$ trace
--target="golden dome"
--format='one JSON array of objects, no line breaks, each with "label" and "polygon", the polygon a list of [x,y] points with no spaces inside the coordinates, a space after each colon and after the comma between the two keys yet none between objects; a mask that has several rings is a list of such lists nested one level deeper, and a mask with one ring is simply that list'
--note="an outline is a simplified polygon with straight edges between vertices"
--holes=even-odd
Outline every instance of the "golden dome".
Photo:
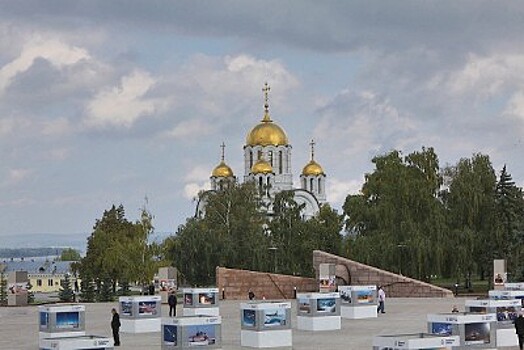
[{"label": "golden dome", "polygon": [[256,174],[265,174],[272,173],[273,171],[272,167],[268,162],[263,159],[259,159],[252,167],[251,169],[251,173]]},{"label": "golden dome", "polygon": [[251,130],[248,134],[246,138],[246,144],[250,146],[258,145],[262,146],[275,145],[273,146],[285,145],[289,144],[287,136],[283,129],[271,120],[268,114],[265,114],[263,120]]},{"label": "golden dome", "polygon": [[325,174],[322,168],[318,163],[313,160],[312,160],[303,168],[302,173],[302,175],[307,176],[312,176],[325,175]]},{"label": "golden dome", "polygon": [[232,169],[227,165],[226,165],[224,161],[221,161],[219,165],[216,166],[212,172],[212,176],[215,177],[220,177],[224,178],[233,177],[234,175]]}]

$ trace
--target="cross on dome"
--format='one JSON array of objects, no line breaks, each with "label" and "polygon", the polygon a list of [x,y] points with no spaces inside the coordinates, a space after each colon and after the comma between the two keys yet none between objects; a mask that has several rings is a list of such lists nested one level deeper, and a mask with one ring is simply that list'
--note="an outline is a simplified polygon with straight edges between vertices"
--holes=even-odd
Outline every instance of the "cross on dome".
[{"label": "cross on dome", "polygon": [[264,116],[262,121],[265,122],[271,122],[271,119],[269,113],[269,93],[271,89],[268,83],[266,81],[262,90],[264,94],[264,101],[265,99],[264,108]]}]

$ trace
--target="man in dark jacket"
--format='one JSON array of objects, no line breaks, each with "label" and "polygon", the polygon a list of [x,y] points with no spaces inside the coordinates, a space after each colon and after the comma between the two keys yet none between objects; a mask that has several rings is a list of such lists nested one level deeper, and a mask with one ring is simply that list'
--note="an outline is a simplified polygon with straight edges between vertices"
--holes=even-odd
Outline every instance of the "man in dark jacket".
[{"label": "man in dark jacket", "polygon": [[114,307],[111,311],[112,315],[111,325],[114,341],[114,346],[120,346],[119,331],[120,326],[121,326],[120,322],[120,318],[118,313]]},{"label": "man in dark jacket", "polygon": [[177,302],[176,293],[175,291],[171,291],[168,297],[168,304],[170,308],[169,313],[169,317],[176,317],[176,310]]},{"label": "man in dark jacket", "polygon": [[519,344],[520,350],[523,350],[524,340],[524,321],[523,312],[521,311],[518,317],[515,319],[514,324],[519,341]]}]

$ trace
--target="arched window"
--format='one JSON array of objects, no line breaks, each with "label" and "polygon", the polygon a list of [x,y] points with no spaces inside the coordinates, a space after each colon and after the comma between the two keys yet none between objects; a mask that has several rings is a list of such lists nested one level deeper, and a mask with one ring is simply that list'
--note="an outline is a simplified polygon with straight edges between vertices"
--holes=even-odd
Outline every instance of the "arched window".
[{"label": "arched window", "polygon": [[268,154],[269,162],[273,168],[274,165],[273,160],[273,151],[268,151]]},{"label": "arched window", "polygon": [[270,184],[270,180],[269,175],[266,180],[267,180],[266,183],[267,181],[266,195],[269,196]]},{"label": "arched window", "polygon": [[279,174],[282,174],[283,172],[283,152],[281,151],[279,151],[279,158],[278,160],[279,164],[278,169],[279,167]]},{"label": "arched window", "polygon": [[259,178],[259,190],[261,194],[263,190],[263,180],[261,175]]},{"label": "arched window", "polygon": [[253,152],[251,151],[249,151],[249,168],[251,169],[253,165]]},{"label": "arched window", "polygon": [[314,183],[312,177],[310,180],[310,191],[313,192],[313,185]]},{"label": "arched window", "polygon": [[318,193],[320,194],[322,190],[320,189],[322,188],[321,185],[321,180],[319,177],[318,182]]}]

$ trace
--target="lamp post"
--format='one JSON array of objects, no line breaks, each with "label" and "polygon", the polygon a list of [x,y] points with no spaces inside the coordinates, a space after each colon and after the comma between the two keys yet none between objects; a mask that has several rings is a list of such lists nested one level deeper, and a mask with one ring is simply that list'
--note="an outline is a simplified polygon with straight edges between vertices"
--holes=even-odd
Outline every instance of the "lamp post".
[{"label": "lamp post", "polygon": [[277,247],[271,246],[273,247],[269,247],[268,250],[273,251],[274,267],[274,273],[278,272],[277,271],[277,264],[276,253],[278,249]]},{"label": "lamp post", "polygon": [[407,245],[402,243],[401,244],[397,244],[397,248],[399,248],[399,275],[403,276],[402,275],[402,259],[403,249],[407,247]]}]

